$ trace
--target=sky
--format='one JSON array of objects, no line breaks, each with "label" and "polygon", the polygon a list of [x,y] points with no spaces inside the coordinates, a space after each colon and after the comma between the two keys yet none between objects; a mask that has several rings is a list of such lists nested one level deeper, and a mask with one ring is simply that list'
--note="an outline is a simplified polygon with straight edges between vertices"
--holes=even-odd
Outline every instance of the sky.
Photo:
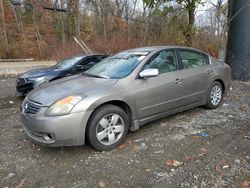
[{"label": "sky", "polygon": [[[202,24],[206,25],[206,19],[207,19],[209,14],[217,3],[218,0],[204,0],[204,7],[203,5],[199,5],[199,6],[196,11],[196,23]],[[222,0],[223,4],[224,4],[228,1],[226,0]]]}]

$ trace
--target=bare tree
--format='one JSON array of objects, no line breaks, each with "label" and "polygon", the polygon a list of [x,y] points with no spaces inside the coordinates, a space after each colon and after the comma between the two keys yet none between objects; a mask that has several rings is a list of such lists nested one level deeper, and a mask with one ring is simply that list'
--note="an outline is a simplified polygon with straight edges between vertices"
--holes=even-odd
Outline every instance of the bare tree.
[{"label": "bare tree", "polygon": [[99,22],[102,26],[102,28],[103,34],[106,40],[108,39],[107,30],[107,26],[109,14],[110,2],[109,0],[88,0],[87,3],[91,5],[95,11],[95,13],[98,18]]},{"label": "bare tree", "polygon": [[13,13],[15,17],[16,23],[18,30],[20,33],[22,44],[24,47],[24,56],[27,57],[27,46],[25,40],[26,42],[26,37],[24,32],[24,28],[22,18],[21,7],[15,7],[11,5],[10,5],[12,8]]},{"label": "bare tree", "polygon": [[34,0],[32,0],[30,1],[33,8],[32,11],[32,17],[33,23],[35,30],[37,42],[38,47],[39,51],[39,54],[41,58],[43,55],[43,48],[41,43],[42,39],[40,32],[38,17],[36,6],[36,3],[35,5]]},{"label": "bare tree", "polygon": [[6,28],[5,17],[4,9],[3,4],[3,0],[0,0],[0,6],[1,12],[2,24],[3,30],[4,42],[7,49],[8,49],[8,40]]}]

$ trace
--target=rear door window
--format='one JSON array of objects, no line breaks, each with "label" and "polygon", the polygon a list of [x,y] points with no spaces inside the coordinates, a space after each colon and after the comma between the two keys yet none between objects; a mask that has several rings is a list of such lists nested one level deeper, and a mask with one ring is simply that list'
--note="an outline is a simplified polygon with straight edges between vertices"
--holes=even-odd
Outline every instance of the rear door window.
[{"label": "rear door window", "polygon": [[204,54],[198,52],[186,50],[181,50],[183,49],[179,50],[181,61],[184,69],[187,69],[201,67],[208,64],[208,57]]}]

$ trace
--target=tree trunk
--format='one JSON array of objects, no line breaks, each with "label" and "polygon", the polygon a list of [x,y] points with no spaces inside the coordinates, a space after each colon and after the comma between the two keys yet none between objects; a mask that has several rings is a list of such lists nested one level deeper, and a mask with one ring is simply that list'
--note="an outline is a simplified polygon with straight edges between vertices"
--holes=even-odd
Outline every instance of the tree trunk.
[{"label": "tree trunk", "polygon": [[43,55],[43,51],[41,43],[41,36],[38,22],[37,13],[35,5],[33,1],[34,0],[30,1],[32,2],[33,9],[32,11],[32,15],[33,23],[36,33],[37,42],[39,51],[40,59]]},{"label": "tree trunk", "polygon": [[231,3],[231,14],[229,14],[229,27],[227,47],[226,58],[226,62],[231,66],[232,74],[232,78],[236,80],[244,80],[242,81],[250,80],[250,39],[249,35],[250,31],[250,6],[247,4],[250,4],[250,0],[232,0]]},{"label": "tree trunk", "polygon": [[192,45],[193,29],[195,17],[194,13],[195,9],[191,8],[188,10],[188,22],[187,37],[187,45],[190,46]]},{"label": "tree trunk", "polygon": [[221,19],[222,5],[222,0],[218,0],[217,2],[216,9],[216,16],[217,28],[216,26],[217,31],[217,35],[218,39],[217,43],[219,51],[222,49],[222,33],[221,29],[222,29],[221,23],[222,23]]},{"label": "tree trunk", "polygon": [[20,7],[14,8],[16,7],[11,6],[12,8],[13,13],[15,18],[17,27],[19,32],[20,32],[21,39],[24,49],[24,55],[26,59],[27,56],[27,47],[26,42],[25,44],[26,38],[24,32],[22,18],[20,10]]},{"label": "tree trunk", "polygon": [[8,49],[8,40],[6,28],[5,17],[3,4],[3,0],[0,0],[0,5],[2,18],[3,32],[4,37],[4,41],[6,49]]},{"label": "tree trunk", "polygon": [[104,6],[104,2],[102,2],[101,7],[101,15],[102,13],[101,17],[103,29],[103,33],[106,40],[108,40],[107,31],[106,20],[106,16],[108,16],[105,11],[106,11]]},{"label": "tree trunk", "polygon": [[129,17],[128,19],[129,15],[129,14],[128,10],[129,12],[128,8],[129,10],[128,5],[129,7],[128,1],[125,7],[125,18],[127,29],[126,34],[127,44],[127,48],[129,48],[129,44],[130,40],[129,35],[129,28],[130,30],[129,25]]},{"label": "tree trunk", "polygon": [[65,45],[66,41],[65,33],[65,29],[64,26],[65,28],[64,23],[64,18],[62,14],[60,12],[59,15],[60,13],[59,17],[61,24],[61,30],[62,28],[61,34],[63,46]]},{"label": "tree trunk", "polygon": [[76,12],[76,26],[75,24],[76,28],[76,35],[79,40],[81,38],[80,33],[80,0],[76,0],[76,8],[75,6]]}]

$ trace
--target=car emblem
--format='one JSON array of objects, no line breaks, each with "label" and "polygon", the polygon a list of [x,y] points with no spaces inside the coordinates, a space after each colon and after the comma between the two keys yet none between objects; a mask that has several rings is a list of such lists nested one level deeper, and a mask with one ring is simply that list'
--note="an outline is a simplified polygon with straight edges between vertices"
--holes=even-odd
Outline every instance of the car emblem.
[{"label": "car emblem", "polygon": [[22,112],[25,113],[28,107],[28,106],[27,102],[22,109]]}]

